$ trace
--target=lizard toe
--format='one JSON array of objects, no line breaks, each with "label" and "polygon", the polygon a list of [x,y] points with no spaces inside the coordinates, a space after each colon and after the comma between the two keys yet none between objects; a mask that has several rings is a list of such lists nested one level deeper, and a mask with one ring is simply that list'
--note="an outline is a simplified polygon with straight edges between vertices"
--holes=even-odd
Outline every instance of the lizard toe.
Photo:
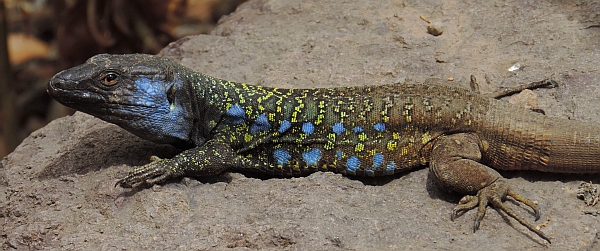
[{"label": "lizard toe", "polygon": [[168,179],[172,177],[174,172],[169,168],[163,162],[168,160],[164,160],[153,158],[153,162],[144,166],[139,167],[134,169],[125,177],[119,180],[114,186],[120,186],[124,188],[129,188],[138,186],[144,184],[148,186],[151,186],[155,184],[161,183]]},{"label": "lizard toe", "polygon": [[550,239],[542,232],[505,205],[503,202],[507,195],[522,203],[530,207],[534,212],[536,221],[540,216],[540,212],[539,208],[536,204],[520,195],[509,188],[506,179],[500,178],[488,186],[485,187],[478,191],[476,196],[464,196],[458,206],[455,207],[453,211],[453,218],[459,213],[468,211],[477,207],[478,209],[474,225],[474,232],[479,228],[480,224],[484,217],[488,204],[502,211],[511,217],[549,243],[551,243]]},{"label": "lizard toe", "polygon": [[458,217],[464,213],[474,208],[478,205],[479,198],[477,196],[467,195],[460,200],[458,205],[454,208],[452,213],[451,216],[451,220],[453,221]]}]

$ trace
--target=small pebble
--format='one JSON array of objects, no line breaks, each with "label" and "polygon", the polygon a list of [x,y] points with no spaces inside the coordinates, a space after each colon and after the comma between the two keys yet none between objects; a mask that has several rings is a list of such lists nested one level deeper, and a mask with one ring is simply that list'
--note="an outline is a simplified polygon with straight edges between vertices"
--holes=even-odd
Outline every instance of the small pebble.
[{"label": "small pebble", "polygon": [[439,24],[433,23],[427,27],[427,32],[435,36],[438,36],[442,34],[443,32],[443,27]]}]

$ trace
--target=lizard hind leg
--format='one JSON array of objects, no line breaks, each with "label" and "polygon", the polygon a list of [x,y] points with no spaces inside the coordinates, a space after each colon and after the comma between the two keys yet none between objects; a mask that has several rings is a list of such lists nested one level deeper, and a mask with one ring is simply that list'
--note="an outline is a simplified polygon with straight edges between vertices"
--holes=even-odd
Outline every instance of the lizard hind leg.
[{"label": "lizard hind leg", "polygon": [[435,141],[430,153],[430,171],[436,184],[443,189],[456,192],[465,195],[454,209],[451,216],[452,220],[462,213],[477,208],[477,213],[474,225],[474,231],[477,230],[485,214],[488,205],[500,209],[546,241],[550,242],[549,238],[506,206],[503,201],[509,196],[530,207],[534,211],[536,219],[539,219],[539,206],[510,189],[506,179],[493,169],[480,163],[481,153],[480,141],[477,135],[470,133],[458,133],[440,137]]}]

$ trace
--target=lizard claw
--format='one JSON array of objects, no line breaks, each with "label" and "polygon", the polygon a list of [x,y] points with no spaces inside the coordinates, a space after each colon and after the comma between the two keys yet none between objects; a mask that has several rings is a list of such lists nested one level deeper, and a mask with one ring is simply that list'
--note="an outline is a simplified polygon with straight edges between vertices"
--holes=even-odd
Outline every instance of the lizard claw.
[{"label": "lizard claw", "polygon": [[523,219],[502,203],[502,199],[508,195],[518,201],[523,203],[530,207],[534,212],[536,221],[540,216],[540,212],[539,208],[536,204],[513,191],[508,186],[505,179],[501,178],[479,191],[476,196],[467,195],[460,200],[459,204],[453,210],[451,218],[453,221],[460,213],[468,211],[477,207],[478,209],[476,218],[474,224],[474,233],[479,227],[481,221],[485,215],[487,205],[489,204],[503,211],[527,228],[549,243],[551,243],[550,239],[545,234]]},{"label": "lizard claw", "polygon": [[156,184],[161,183],[170,178],[174,177],[174,172],[169,168],[167,163],[168,159],[164,160],[154,156],[151,157],[152,162],[148,164],[134,169],[125,177],[121,179],[116,182],[115,187],[120,186],[126,188],[136,187],[143,184],[150,186]]}]

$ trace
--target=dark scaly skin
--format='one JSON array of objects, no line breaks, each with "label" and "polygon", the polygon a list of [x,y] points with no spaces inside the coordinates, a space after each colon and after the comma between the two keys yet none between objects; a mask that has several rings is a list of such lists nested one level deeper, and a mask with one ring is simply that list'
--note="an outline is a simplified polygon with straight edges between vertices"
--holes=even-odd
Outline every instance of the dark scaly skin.
[{"label": "dark scaly skin", "polygon": [[348,175],[369,176],[391,175],[428,164],[439,187],[466,195],[454,210],[452,218],[462,212],[478,207],[475,229],[479,226],[489,203],[499,208],[544,239],[551,242],[545,235],[501,203],[508,195],[532,208],[537,219],[540,213],[537,205],[510,189],[505,179],[492,169],[511,170],[530,170],[565,173],[600,173],[600,125],[552,118],[473,93],[467,90],[440,85],[401,84],[361,87],[298,89],[279,89],[242,84],[216,79],[193,71],[169,60],[149,55],[97,55],[82,65],[56,74],[49,83],[48,92],[53,98],[65,105],[118,125],[140,137],[159,143],[169,143],[187,150],[171,159],[158,159],[133,171],[116,184],[125,187],[157,184],[176,177],[214,175],[229,170],[246,170],[280,176],[298,176],[317,171],[333,171]]}]

